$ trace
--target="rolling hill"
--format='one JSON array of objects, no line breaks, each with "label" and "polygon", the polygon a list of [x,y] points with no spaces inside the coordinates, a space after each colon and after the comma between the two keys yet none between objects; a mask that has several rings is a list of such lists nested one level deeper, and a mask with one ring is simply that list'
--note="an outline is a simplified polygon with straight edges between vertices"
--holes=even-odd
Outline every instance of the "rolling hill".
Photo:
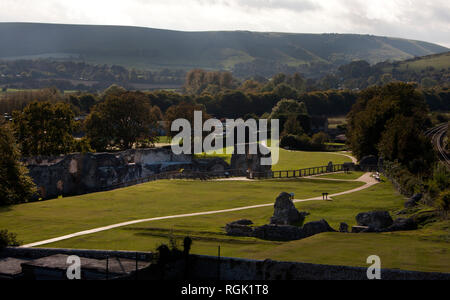
[{"label": "rolling hill", "polygon": [[387,68],[387,71],[391,71],[394,66],[400,71],[411,71],[420,72],[432,68],[438,70],[446,69],[450,68],[450,52],[442,53],[409,59],[399,62],[390,65],[390,68]]},{"label": "rolling hill", "polygon": [[90,63],[113,64],[142,69],[158,69],[165,68],[188,69],[197,68],[235,70],[237,66],[242,70],[252,69],[252,65],[266,62],[293,68],[317,66],[325,70],[359,59],[363,59],[373,63],[389,60],[403,60],[419,56],[429,55],[448,51],[449,49],[438,45],[420,41],[365,35],[343,34],[298,34],[238,31],[226,32],[186,32],[136,27],[84,25],[69,25],[30,23],[0,23],[0,59],[38,58],[46,57],[85,61]]}]

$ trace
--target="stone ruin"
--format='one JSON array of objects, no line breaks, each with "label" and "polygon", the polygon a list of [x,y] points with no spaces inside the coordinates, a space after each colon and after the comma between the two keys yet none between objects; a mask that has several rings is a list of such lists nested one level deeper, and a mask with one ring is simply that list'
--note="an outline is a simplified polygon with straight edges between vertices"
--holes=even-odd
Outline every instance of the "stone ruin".
[{"label": "stone ruin", "polygon": [[388,232],[403,231],[416,230],[418,227],[418,225],[414,218],[398,218],[395,220],[393,220],[388,211],[373,211],[361,213],[356,216],[356,219],[358,226],[353,226],[352,231],[354,233],[375,233]]},{"label": "stone ruin", "polygon": [[289,194],[283,192],[277,197],[274,208],[274,214],[271,219],[271,224],[269,224],[257,227],[252,227],[253,223],[249,220],[242,220],[230,223],[225,226],[226,233],[231,236],[250,237],[261,238],[259,239],[278,241],[290,241],[303,239],[324,232],[336,232],[325,220],[310,222],[304,225],[303,224],[305,219],[309,214],[305,212],[299,212],[296,208]]},{"label": "stone ruin", "polygon": [[271,220],[270,224],[275,225],[283,225],[302,226],[306,217],[309,214],[304,212],[302,213],[297,210],[291,198],[290,194],[283,192],[277,198],[275,202],[274,210],[274,214]]},{"label": "stone ruin", "polygon": [[24,162],[28,168],[31,176],[38,187],[40,197],[45,198],[53,198],[62,195],[77,195],[104,190],[106,188],[147,177],[158,173],[176,170],[180,168],[192,168],[194,163],[191,156],[185,155],[174,155],[171,150],[159,148],[160,149],[148,149],[130,150],[114,153],[78,153],[61,156],[49,157],[34,157],[26,159]]},{"label": "stone ruin", "polygon": [[249,149],[250,145],[246,143],[245,148],[245,152],[248,153],[244,155],[242,154],[238,154],[238,149],[236,144],[234,147],[234,153],[231,160],[231,169],[236,170],[244,170],[249,172],[260,173],[266,173],[272,171],[272,167],[271,164],[267,165],[261,165],[261,158],[270,158],[271,156],[270,152],[268,149],[269,154],[262,154],[259,147],[264,147],[260,144],[258,148],[257,154],[249,154]]},{"label": "stone ruin", "polygon": [[[309,213],[298,211],[293,202],[290,194],[283,192],[277,197],[274,207],[274,213],[271,218],[270,223],[262,226],[253,226],[252,220],[241,220],[226,224],[225,229],[227,235],[241,237],[252,237],[265,240],[282,241],[290,241],[302,239],[326,232],[337,232],[324,220],[316,221],[303,224]],[[387,211],[372,211],[358,214],[356,217],[357,225],[352,227],[352,233],[375,233],[414,230],[418,229],[418,222],[413,218],[399,218],[394,221]],[[339,232],[344,233],[349,233],[349,226],[345,223],[340,224]]]},{"label": "stone ruin", "polygon": [[271,170],[271,166],[261,166],[261,155],[245,155],[233,154],[231,166],[221,158],[195,159],[193,155],[184,154],[174,155],[170,146],[165,148],[135,149],[113,153],[77,153],[59,156],[47,157],[41,156],[24,159],[24,164],[28,167],[30,175],[37,186],[39,194],[36,198],[50,199],[60,196],[71,196],[107,190],[115,187],[144,179],[156,174],[183,170],[199,172],[224,172],[228,170],[241,170],[243,174],[252,171]]}]

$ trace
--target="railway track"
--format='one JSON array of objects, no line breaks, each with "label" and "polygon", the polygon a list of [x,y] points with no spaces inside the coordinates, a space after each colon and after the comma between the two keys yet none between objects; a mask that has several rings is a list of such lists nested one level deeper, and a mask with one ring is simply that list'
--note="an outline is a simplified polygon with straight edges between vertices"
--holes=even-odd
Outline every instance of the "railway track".
[{"label": "railway track", "polygon": [[440,161],[450,169],[450,159],[449,155],[443,145],[444,144],[444,140],[447,132],[448,131],[449,123],[444,123],[425,132],[425,135],[429,137],[432,141],[433,145],[438,153]]}]

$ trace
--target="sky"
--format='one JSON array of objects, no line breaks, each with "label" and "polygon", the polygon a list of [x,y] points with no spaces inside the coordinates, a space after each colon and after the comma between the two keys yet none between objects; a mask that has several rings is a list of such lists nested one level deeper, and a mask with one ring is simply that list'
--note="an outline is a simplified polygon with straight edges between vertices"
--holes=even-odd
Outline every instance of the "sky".
[{"label": "sky", "polygon": [[189,31],[236,30],[305,33],[346,33],[369,34],[420,40],[436,43],[450,48],[450,0],[322,0],[318,1],[308,0],[125,0],[0,0],[0,22],[38,22],[71,24],[126,25]]}]

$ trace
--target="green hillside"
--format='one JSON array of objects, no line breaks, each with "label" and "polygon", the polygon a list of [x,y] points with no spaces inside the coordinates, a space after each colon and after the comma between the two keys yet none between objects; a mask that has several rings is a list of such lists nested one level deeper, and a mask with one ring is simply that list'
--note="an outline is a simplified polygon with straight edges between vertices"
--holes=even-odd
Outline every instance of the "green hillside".
[{"label": "green hillside", "polygon": [[450,52],[415,58],[413,59],[409,59],[400,63],[397,68],[402,71],[408,71],[406,70],[415,71],[421,71],[426,69],[433,68],[436,70],[446,69],[450,68]]},{"label": "green hillside", "polygon": [[[230,32],[185,32],[134,27],[112,26],[40,24],[36,23],[0,23],[0,59],[34,58],[43,57],[66,58],[96,63],[116,64],[131,67],[150,69],[165,68],[191,69],[196,68],[233,70],[237,66],[242,70],[251,69],[256,62],[271,63],[277,66],[294,67],[315,65],[322,68],[334,67],[359,58],[374,63],[387,60],[400,60],[448,51],[446,47],[424,42],[393,38],[364,35],[336,34],[297,34],[236,31]],[[270,64],[269,69],[274,69]]]}]

